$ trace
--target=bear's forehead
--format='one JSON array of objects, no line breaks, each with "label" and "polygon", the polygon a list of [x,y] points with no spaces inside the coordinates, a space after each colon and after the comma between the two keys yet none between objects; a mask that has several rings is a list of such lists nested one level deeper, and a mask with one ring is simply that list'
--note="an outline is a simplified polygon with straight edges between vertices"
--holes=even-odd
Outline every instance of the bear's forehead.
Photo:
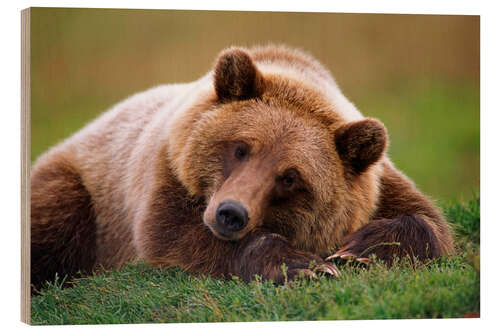
[{"label": "bear's forehead", "polygon": [[323,156],[331,157],[335,151],[334,138],[334,130],[346,122],[329,101],[317,90],[303,83],[288,79],[281,76],[272,76],[266,75],[266,88],[262,95],[257,98],[226,103],[216,104],[202,115],[196,127],[197,137],[202,139],[205,143],[198,140],[198,144],[203,145],[207,142],[215,143],[219,142],[242,141],[252,146],[253,152],[262,151],[268,153],[283,155],[283,159],[290,155],[296,159],[311,160],[312,164]]},{"label": "bear's forehead", "polygon": [[226,118],[220,124],[225,133],[243,138],[245,137],[249,140],[258,143],[264,143],[299,144],[303,145],[314,144],[319,144],[322,140],[331,138],[331,134],[328,126],[321,121],[310,115],[300,114],[285,105],[274,106],[259,102],[247,104],[243,106],[232,108],[221,114],[221,118]]}]

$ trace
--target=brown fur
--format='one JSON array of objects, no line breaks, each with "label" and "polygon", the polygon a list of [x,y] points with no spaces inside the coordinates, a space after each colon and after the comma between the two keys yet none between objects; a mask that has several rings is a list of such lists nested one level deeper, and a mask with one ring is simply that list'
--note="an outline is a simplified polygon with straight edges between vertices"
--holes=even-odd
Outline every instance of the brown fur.
[{"label": "brown fur", "polygon": [[72,166],[63,159],[56,159],[46,168],[40,167],[32,174],[31,181],[32,186],[31,199],[31,220],[37,222],[32,224],[31,253],[31,283],[38,288],[44,280],[53,280],[57,271],[61,279],[66,275],[72,276],[79,272],[90,273],[94,266],[96,255],[96,233],[95,216],[90,195],[83,185],[80,176]]},{"label": "brown fur", "polygon": [[[71,138],[49,151],[33,166],[32,187],[32,281],[36,284],[53,277],[55,273],[74,275],[77,269],[87,272],[99,266],[116,267],[138,258],[160,267],[179,266],[189,271],[224,277],[234,274],[249,280],[256,274],[281,282],[285,281],[280,265],[287,264],[291,278],[302,271],[308,274],[311,260],[319,267],[329,267],[322,258],[342,246],[342,250],[361,257],[372,252],[389,262],[393,255],[413,255],[423,260],[454,251],[450,228],[436,207],[419,192],[409,180],[393,168],[385,153],[387,138],[385,127],[377,120],[364,118],[342,94],[329,74],[318,62],[301,52],[280,47],[249,49],[232,48],[222,52],[213,71],[194,83],[159,87],[121,103]],[[240,204],[248,215],[248,222],[243,229],[226,234],[217,216],[218,207],[226,200]],[[377,243],[399,241],[400,247],[374,247]]]},{"label": "brown fur", "polygon": [[247,53],[237,48],[233,48],[228,50],[221,54],[214,72],[214,76],[215,90],[219,101],[224,102],[235,100],[241,100],[259,96],[262,94],[263,87],[262,76]]},{"label": "brown fur", "polygon": [[356,122],[347,124],[339,128],[335,132],[335,142],[338,153],[342,160],[346,178],[353,179],[366,170],[370,166],[382,157],[382,155],[386,148],[386,144],[387,140],[385,127],[379,121],[371,119],[366,119]]}]

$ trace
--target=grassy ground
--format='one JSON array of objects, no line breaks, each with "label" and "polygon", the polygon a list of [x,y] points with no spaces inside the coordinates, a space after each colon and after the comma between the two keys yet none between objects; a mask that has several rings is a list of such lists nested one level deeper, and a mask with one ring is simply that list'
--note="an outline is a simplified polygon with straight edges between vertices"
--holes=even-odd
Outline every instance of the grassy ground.
[{"label": "grassy ground", "polygon": [[237,279],[223,281],[185,273],[178,269],[154,269],[143,263],[130,265],[117,272],[111,271],[78,280],[71,288],[62,289],[58,283],[52,284],[38,296],[32,299],[32,324],[93,324],[116,323],[179,322],[260,321],[408,318],[437,318],[462,317],[469,313],[478,313],[480,304],[479,265],[479,196],[464,205],[456,203],[445,206],[444,211],[455,227],[458,251],[456,256],[437,259],[415,268],[404,260],[389,269],[378,263],[369,269],[349,263],[341,266],[342,276],[338,279],[323,277],[313,281],[304,279],[290,282],[289,286],[275,286],[268,282],[255,281],[248,284]]}]

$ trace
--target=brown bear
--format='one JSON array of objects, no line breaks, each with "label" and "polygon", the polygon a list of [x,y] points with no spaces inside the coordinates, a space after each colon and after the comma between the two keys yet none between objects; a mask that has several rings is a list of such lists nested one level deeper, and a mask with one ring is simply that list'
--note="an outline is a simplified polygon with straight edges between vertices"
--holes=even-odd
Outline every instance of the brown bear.
[{"label": "brown bear", "polygon": [[38,288],[43,281],[59,276],[87,273],[99,267],[114,268],[138,259],[160,267],[179,266],[188,271],[219,277],[239,276],[248,281],[258,275],[282,284],[285,280],[283,264],[287,266],[286,277],[291,278],[301,272],[309,276],[318,271],[338,275],[337,267],[325,260],[326,256],[366,260],[371,253],[390,264],[394,256],[427,259],[454,252],[450,227],[433,203],[419,192],[411,181],[394,168],[386,154],[387,132],[381,121],[364,117],[343,95],[328,71],[309,55],[285,47],[269,46],[250,49],[232,47],[221,53],[213,70],[195,82],[160,86],[127,99],[39,158],[31,170],[31,283]]}]

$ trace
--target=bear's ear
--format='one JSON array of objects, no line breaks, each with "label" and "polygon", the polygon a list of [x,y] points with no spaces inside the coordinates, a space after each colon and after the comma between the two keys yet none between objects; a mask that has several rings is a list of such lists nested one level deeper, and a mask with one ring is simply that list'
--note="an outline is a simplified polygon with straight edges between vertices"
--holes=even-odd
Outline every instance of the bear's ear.
[{"label": "bear's ear", "polygon": [[263,80],[262,75],[257,68],[248,53],[241,49],[237,48],[230,48],[220,55],[215,68],[214,75],[214,84],[218,100],[223,102],[237,100],[242,100],[260,96],[263,91]]},{"label": "bear's ear", "polygon": [[335,142],[338,153],[345,167],[351,174],[358,175],[365,171],[371,165],[381,158],[386,148],[388,139],[385,127],[380,121],[373,119],[365,119],[363,120],[348,123],[342,126],[335,131]]}]

